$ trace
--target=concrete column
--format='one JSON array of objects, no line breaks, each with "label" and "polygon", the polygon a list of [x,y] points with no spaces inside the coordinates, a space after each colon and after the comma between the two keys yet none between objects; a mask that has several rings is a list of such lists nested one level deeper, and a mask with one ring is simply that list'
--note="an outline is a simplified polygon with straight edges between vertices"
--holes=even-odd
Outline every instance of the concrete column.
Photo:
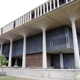
[{"label": "concrete column", "polygon": [[39,6],[37,9],[37,14],[39,18]]},{"label": "concrete column", "polygon": [[28,23],[30,19],[29,18],[29,13],[27,13],[27,21]]},{"label": "concrete column", "polygon": [[9,57],[8,67],[11,67],[12,59],[12,40],[10,40],[10,46]]},{"label": "concrete column", "polygon": [[36,8],[35,11],[35,19],[37,17],[36,12]]},{"label": "concrete column", "polygon": [[63,59],[63,55],[64,54],[60,53],[60,68],[63,69],[64,68]]},{"label": "concrete column", "polygon": [[50,0],[50,12],[52,9],[52,0]]},{"label": "concrete column", "polygon": [[55,0],[53,0],[53,5],[55,10]]},{"label": "concrete column", "polygon": [[73,39],[74,51],[75,63],[75,68],[80,68],[79,61],[79,51],[78,42],[76,29],[75,20],[73,18],[71,21],[72,27],[72,31]]},{"label": "concrete column", "polygon": [[18,24],[20,27],[20,18],[18,18]]},{"label": "concrete column", "polygon": [[40,7],[40,15],[42,15],[42,4]]},{"label": "concrete column", "polygon": [[29,17],[30,19],[28,20],[31,20],[31,12],[29,13]]},{"label": "concrete column", "polygon": [[1,43],[0,55],[1,53],[2,55],[2,48],[3,44]]},{"label": "concrete column", "polygon": [[66,0],[66,3],[68,3],[68,0]]},{"label": "concrete column", "polygon": [[25,23],[28,22],[28,14],[29,13],[25,14]]},{"label": "concrete column", "polygon": [[48,13],[48,2],[46,2],[46,7]]},{"label": "concrete column", "polygon": [[46,31],[47,30],[43,29],[43,68],[47,68],[47,58],[46,45]]},{"label": "concrete column", "polygon": [[20,25],[22,25],[22,15],[20,18]]},{"label": "concrete column", "polygon": [[45,14],[45,4],[43,4],[43,14]]},{"label": "concrete column", "polygon": [[59,7],[59,0],[57,0],[57,7]]},{"label": "concrete column", "polygon": [[23,15],[22,17],[23,21],[22,19],[24,25],[25,21],[25,15]]},{"label": "concrete column", "polygon": [[17,64],[17,59],[16,57],[15,64],[16,66]]},{"label": "concrete column", "polygon": [[24,35],[23,38],[24,38],[23,41],[23,50],[22,63],[22,68],[26,68],[26,35]]}]

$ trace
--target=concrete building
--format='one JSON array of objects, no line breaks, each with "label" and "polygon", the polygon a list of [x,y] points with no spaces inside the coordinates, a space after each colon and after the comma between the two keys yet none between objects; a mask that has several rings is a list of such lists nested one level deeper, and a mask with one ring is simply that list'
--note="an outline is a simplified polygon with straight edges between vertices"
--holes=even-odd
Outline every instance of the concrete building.
[{"label": "concrete building", "polygon": [[80,54],[79,55],[80,47],[80,0],[50,0],[46,2],[39,6],[27,13],[23,15],[17,19],[10,23],[0,29],[0,49],[1,53],[5,55],[7,59],[9,59],[8,67],[11,67],[15,65],[16,64],[19,66],[23,68],[30,67],[39,67],[46,68],[50,67],[59,68],[80,68],[80,62],[79,58]]}]

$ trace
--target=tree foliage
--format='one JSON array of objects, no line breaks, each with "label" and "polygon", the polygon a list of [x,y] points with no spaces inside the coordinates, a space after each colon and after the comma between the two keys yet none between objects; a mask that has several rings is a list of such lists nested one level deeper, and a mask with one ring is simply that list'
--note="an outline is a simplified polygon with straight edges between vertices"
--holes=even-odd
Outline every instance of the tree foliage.
[{"label": "tree foliage", "polygon": [[6,65],[8,62],[8,61],[4,55],[0,54],[0,67],[2,67],[2,65]]}]

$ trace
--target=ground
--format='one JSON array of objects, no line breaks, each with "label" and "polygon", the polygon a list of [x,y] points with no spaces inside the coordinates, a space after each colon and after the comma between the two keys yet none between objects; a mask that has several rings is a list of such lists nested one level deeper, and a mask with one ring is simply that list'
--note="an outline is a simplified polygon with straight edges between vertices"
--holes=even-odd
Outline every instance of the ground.
[{"label": "ground", "polygon": [[31,79],[21,78],[17,77],[7,76],[0,76],[0,80],[33,80]]}]

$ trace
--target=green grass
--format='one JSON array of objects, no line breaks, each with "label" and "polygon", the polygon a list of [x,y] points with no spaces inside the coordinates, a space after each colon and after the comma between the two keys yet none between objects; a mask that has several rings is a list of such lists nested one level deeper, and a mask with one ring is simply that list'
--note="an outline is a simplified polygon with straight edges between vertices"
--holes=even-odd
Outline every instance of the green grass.
[{"label": "green grass", "polygon": [[0,80],[31,80],[33,79],[22,78],[9,76],[0,76]]}]

